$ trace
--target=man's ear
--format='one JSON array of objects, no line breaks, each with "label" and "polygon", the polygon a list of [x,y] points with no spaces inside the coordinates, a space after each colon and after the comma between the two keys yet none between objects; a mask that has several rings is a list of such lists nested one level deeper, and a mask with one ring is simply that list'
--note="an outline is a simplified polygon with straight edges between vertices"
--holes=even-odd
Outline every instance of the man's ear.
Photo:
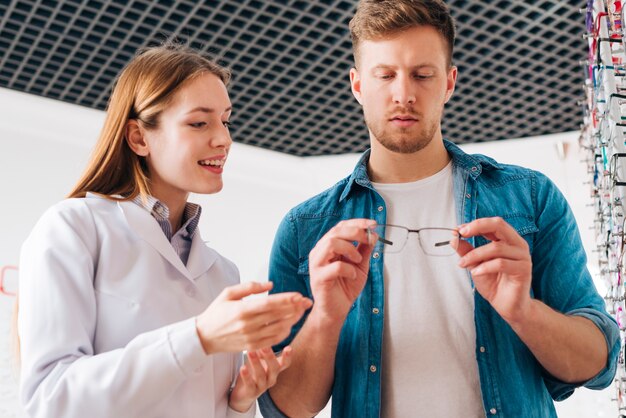
[{"label": "man's ear", "polygon": [[145,157],[149,155],[149,147],[147,142],[144,136],[144,131],[136,119],[131,119],[126,123],[125,134],[125,138],[128,144],[132,151],[136,153],[137,155]]},{"label": "man's ear", "polygon": [[451,98],[455,90],[456,82],[458,74],[458,70],[456,66],[452,66],[449,70],[447,76],[447,89],[445,99],[445,103],[449,103],[448,102]]},{"label": "man's ear", "polygon": [[360,75],[357,69],[355,68],[351,68],[350,72],[350,76],[351,88],[353,94],[358,103],[362,105],[361,96],[361,80]]}]

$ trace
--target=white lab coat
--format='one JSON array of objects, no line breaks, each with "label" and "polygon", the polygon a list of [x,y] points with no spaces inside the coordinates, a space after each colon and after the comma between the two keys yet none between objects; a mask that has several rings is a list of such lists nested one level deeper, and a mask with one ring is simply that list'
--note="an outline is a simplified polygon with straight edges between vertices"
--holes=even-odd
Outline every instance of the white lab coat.
[{"label": "white lab coat", "polygon": [[187,265],[183,264],[156,221],[146,210],[132,202],[116,202],[90,195],[83,199],[68,199],[49,209],[39,221],[23,246],[20,263],[20,309],[18,327],[21,340],[21,400],[28,414],[37,417],[252,417],[255,407],[243,415],[230,410],[227,405],[229,388],[236,377],[241,363],[241,353],[205,356],[195,328],[195,316],[201,313],[225,287],[239,282],[239,274],[234,264],[206,246],[198,232],[194,235]]}]

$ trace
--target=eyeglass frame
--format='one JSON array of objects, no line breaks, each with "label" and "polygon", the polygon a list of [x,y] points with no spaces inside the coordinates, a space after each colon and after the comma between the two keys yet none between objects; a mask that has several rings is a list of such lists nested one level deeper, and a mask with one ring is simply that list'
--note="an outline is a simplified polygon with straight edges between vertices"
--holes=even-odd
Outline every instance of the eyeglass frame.
[{"label": "eyeglass frame", "polygon": [[[411,229],[407,227],[401,225],[387,224],[378,224],[370,226],[367,230],[368,238],[368,242],[371,242],[371,237],[372,229],[379,227],[385,227],[383,228],[392,227],[401,228],[407,231],[407,236],[405,240],[402,249],[398,251],[401,252],[404,248],[404,246],[408,240],[409,233],[416,233],[418,236],[418,240],[420,243],[420,248],[423,253],[428,256],[437,257],[447,257],[453,254],[445,255],[430,254],[426,252],[419,237],[419,232],[426,230],[442,230],[455,232],[459,238],[463,238],[459,232],[458,229],[454,228],[440,227],[427,227],[415,229]],[[391,242],[386,240],[379,235],[377,241],[383,244],[392,244]],[[451,241],[448,241],[444,243],[436,243],[442,245],[449,245]]]}]

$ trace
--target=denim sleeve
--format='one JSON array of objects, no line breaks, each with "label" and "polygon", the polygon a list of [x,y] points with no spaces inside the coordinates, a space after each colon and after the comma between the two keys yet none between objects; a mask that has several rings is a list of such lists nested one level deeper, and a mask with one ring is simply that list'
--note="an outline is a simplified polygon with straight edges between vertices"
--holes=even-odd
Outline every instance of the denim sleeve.
[{"label": "denim sleeve", "polygon": [[[299,266],[301,262],[306,260],[306,256],[299,257],[299,245],[293,212],[289,212],[282,221],[277,231],[270,256],[269,273],[269,279],[274,284],[270,294],[294,291],[298,292],[307,297],[312,298],[303,275],[298,274]],[[258,400],[260,411],[264,417],[273,418],[287,418],[274,403],[267,390]],[[285,340],[273,347],[275,352],[279,352],[292,341],[304,322],[307,312],[299,322],[294,325],[290,334]]]},{"label": "denim sleeve", "polygon": [[[305,264],[308,259],[308,253],[300,256],[300,243],[297,234],[293,212],[289,212],[282,221],[277,231],[270,256],[269,271],[269,280],[273,282],[273,287],[270,292],[272,294],[286,292],[300,292],[303,296],[313,299],[306,279],[307,275],[299,273],[300,264]],[[281,351],[284,347],[290,343],[301,328],[308,314],[308,311],[300,321],[294,325],[290,334],[285,340],[273,347],[275,352]]]},{"label": "denim sleeve", "polygon": [[607,363],[604,369],[590,380],[574,384],[562,382],[544,371],[544,382],[553,399],[560,401],[570,396],[577,387],[584,386],[590,389],[602,389],[610,385],[616,372],[618,354],[620,349],[619,330],[616,322],[606,311],[604,301],[597,291],[586,265],[587,260],[575,219],[571,210],[564,197],[555,185],[546,176],[536,172],[533,195],[538,231],[535,236],[532,249],[533,277],[532,289],[535,297],[561,313],[585,317],[592,321],[604,335],[608,351]]},{"label": "denim sleeve", "polygon": [[258,399],[258,405],[263,417],[268,418],[290,418],[285,415],[277,408],[272,399],[268,391],[265,391]]}]

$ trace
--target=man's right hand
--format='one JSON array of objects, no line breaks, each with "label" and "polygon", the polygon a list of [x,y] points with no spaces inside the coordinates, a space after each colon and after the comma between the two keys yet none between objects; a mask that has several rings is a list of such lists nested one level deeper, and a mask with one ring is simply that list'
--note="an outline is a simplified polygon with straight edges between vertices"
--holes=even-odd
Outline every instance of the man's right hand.
[{"label": "man's right hand", "polygon": [[[319,319],[331,321],[344,321],[352,305],[363,289],[367,280],[370,262],[370,255],[374,246],[369,240],[373,240],[373,236],[367,233],[368,227],[375,225],[375,221],[367,219],[351,219],[340,222],[323,236],[317,243],[309,255],[309,265],[310,283],[315,303],[311,315],[316,315]],[[359,243],[355,247],[354,242]]]}]

